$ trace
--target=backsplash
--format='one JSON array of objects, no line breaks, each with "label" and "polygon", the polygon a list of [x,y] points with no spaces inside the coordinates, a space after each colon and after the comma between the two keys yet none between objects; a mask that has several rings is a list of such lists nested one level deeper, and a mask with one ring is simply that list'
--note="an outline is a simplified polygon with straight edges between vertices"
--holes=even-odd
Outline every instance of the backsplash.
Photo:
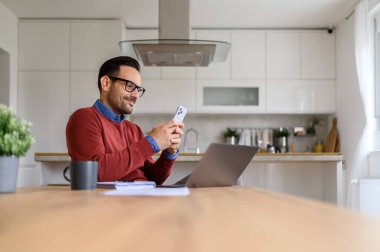
[{"label": "backsplash", "polygon": [[[198,146],[203,153],[211,141],[212,142],[226,142],[223,135],[227,128],[273,128],[285,127],[292,128],[299,126],[308,127],[310,121],[313,117],[317,117],[323,120],[323,126],[316,126],[316,135],[311,137],[294,137],[292,134],[289,138],[289,144],[295,143],[297,152],[311,151],[311,148],[317,140],[321,140],[325,144],[328,131],[327,126],[327,115],[279,115],[275,114],[271,115],[212,115],[208,114],[202,115],[194,115],[188,114],[185,119],[184,122],[186,126],[185,130],[191,129],[195,129],[198,134]],[[132,115],[130,120],[137,124],[142,128],[144,132],[147,132],[155,125],[170,119],[170,115]],[[189,133],[186,146],[195,146],[195,137],[193,133]]]}]

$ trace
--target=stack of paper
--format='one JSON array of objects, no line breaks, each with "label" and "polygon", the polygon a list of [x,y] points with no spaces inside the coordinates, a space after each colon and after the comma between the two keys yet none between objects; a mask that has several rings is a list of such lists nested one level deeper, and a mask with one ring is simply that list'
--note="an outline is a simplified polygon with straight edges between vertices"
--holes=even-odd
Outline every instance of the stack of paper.
[{"label": "stack of paper", "polygon": [[175,188],[146,188],[134,189],[116,190],[112,190],[104,192],[103,195],[118,196],[183,196],[191,194],[188,188],[189,187],[179,187]]},{"label": "stack of paper", "polygon": [[164,186],[156,187],[156,183],[153,181],[139,181],[131,182],[116,181],[112,182],[97,182],[97,187],[100,188],[117,189],[104,192],[103,195],[126,196],[178,196],[191,194],[188,188],[184,186],[185,187],[171,186]]},{"label": "stack of paper", "polygon": [[100,188],[105,188],[121,190],[126,189],[139,189],[150,188],[154,188],[156,187],[156,183],[153,181],[141,181],[127,182],[119,181],[116,181],[112,182],[97,182],[97,187]]}]

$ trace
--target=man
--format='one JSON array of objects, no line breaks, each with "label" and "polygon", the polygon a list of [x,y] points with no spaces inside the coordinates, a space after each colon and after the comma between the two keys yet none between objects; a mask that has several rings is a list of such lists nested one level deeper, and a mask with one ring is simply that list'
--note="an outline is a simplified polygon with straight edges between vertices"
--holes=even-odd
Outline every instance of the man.
[{"label": "man", "polygon": [[[125,56],[120,56],[107,61],[100,67],[98,78],[98,86],[100,93],[100,97],[92,107],[82,108],[72,114],[66,128],[66,137],[68,150],[72,160],[79,161],[93,160],[98,162],[98,181],[111,181],[122,180],[126,181],[151,180],[161,185],[170,174],[174,162],[177,156],[183,133],[184,124],[171,121],[157,125],[145,136],[139,126],[125,119],[125,114],[131,114],[135,104],[146,90],[141,86],[140,68],[139,64],[135,59]],[[152,159],[152,155],[162,150],[161,154],[156,162]]]}]

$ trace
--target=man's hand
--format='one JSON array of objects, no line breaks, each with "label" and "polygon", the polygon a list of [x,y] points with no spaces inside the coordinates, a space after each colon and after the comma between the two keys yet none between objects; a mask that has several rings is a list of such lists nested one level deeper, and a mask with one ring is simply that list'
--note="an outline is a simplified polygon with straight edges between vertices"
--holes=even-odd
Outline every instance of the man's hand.
[{"label": "man's hand", "polygon": [[175,130],[173,134],[173,140],[172,138],[171,144],[167,149],[167,151],[171,154],[176,154],[179,149],[181,141],[181,139],[184,133],[182,129],[185,127],[183,123],[184,122],[178,122],[177,125],[178,126]]},{"label": "man's hand", "polygon": [[173,154],[177,152],[179,148],[179,146],[181,142],[181,138],[183,134],[182,128],[184,128],[184,124],[182,122],[176,123],[176,122],[172,120],[165,123],[160,124],[155,126],[148,134],[153,137],[160,149],[161,150],[167,149],[167,151],[171,154]]}]

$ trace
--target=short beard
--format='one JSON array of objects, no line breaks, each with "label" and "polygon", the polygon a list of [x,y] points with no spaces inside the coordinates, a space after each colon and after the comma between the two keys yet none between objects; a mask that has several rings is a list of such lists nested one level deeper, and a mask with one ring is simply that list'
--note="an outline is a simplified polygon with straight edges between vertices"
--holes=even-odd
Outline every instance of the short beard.
[{"label": "short beard", "polygon": [[131,98],[129,97],[130,98],[123,99],[123,101],[125,105],[125,107],[122,107],[122,110],[123,114],[132,114],[134,108],[133,106],[129,106],[129,103],[133,103],[134,105],[136,103],[136,99]]}]

